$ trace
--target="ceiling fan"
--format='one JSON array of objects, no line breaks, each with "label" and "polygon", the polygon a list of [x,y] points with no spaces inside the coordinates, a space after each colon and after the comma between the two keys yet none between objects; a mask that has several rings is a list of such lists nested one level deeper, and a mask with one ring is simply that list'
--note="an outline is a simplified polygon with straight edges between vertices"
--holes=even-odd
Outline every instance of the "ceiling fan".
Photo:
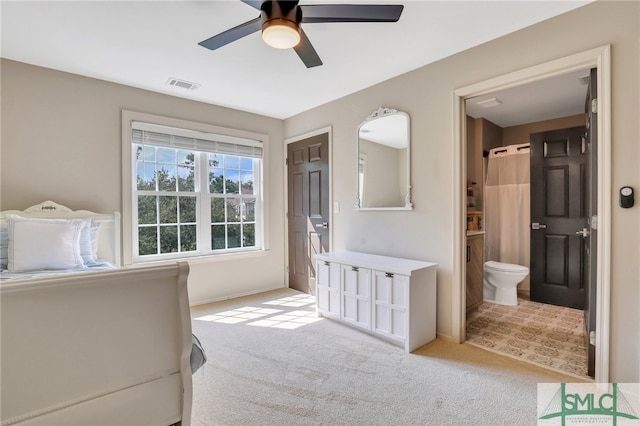
[{"label": "ceiling fan", "polygon": [[270,46],[282,49],[293,48],[307,68],[322,65],[322,62],[310,41],[301,27],[302,23],[373,22],[397,22],[403,10],[403,5],[359,4],[334,4],[298,5],[299,1],[253,0],[240,0],[244,3],[260,11],[260,16],[214,36],[199,43],[203,47],[214,50],[255,32],[261,29],[263,40]]}]

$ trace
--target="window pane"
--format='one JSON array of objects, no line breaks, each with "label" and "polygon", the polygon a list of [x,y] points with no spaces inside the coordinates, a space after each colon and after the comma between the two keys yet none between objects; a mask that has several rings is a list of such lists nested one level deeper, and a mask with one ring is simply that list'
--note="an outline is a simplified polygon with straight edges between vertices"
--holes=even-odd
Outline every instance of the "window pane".
[{"label": "window pane", "polygon": [[178,166],[178,176],[179,178],[178,183],[178,187],[179,191],[187,191],[192,192],[195,190],[194,167],[190,166]]},{"label": "window pane", "polygon": [[153,181],[149,182],[145,180],[145,176],[144,169],[145,163],[141,162],[136,162],[136,181],[137,189],[140,190],[155,189],[155,185],[151,188]]},{"label": "window pane", "polygon": [[247,224],[243,226],[243,247],[254,247],[255,245],[255,225],[253,224]]},{"label": "window pane", "polygon": [[179,197],[180,215],[179,223],[196,223],[196,197]]},{"label": "window pane", "polygon": [[155,164],[151,163],[137,162],[137,188],[140,190],[155,190]]},{"label": "window pane", "polygon": [[211,223],[225,223],[225,202],[224,198],[211,198]]},{"label": "window pane", "polygon": [[210,185],[210,193],[215,194],[220,194],[224,193],[224,175],[222,169],[210,169],[209,175]]},{"label": "window pane", "polygon": [[253,188],[254,177],[253,172],[244,171],[242,172],[241,173],[241,184],[242,188],[241,189],[243,194],[252,194],[254,193]]},{"label": "window pane", "polygon": [[228,239],[227,237],[228,248],[234,248],[241,247],[241,225],[238,224],[234,225],[228,225]]},{"label": "window pane", "polygon": [[138,224],[153,224],[157,223],[157,215],[156,196],[138,196]]},{"label": "window pane", "polygon": [[253,169],[253,159],[248,157],[241,157],[241,169],[244,170],[252,171]]},{"label": "window pane", "polygon": [[175,165],[162,165],[158,173],[158,190],[163,191],[176,191],[176,177],[177,171]]},{"label": "window pane", "polygon": [[233,170],[225,169],[225,192],[228,194],[239,194],[239,186],[240,174],[238,170]]},{"label": "window pane", "polygon": [[178,150],[177,156],[178,160],[177,159],[178,164],[193,166],[194,164],[194,160],[195,156],[194,152],[185,150]]},{"label": "window pane", "polygon": [[157,227],[141,227],[138,229],[139,247],[139,255],[146,255],[157,254]]},{"label": "window pane", "polygon": [[226,204],[227,208],[227,223],[234,222],[240,222],[241,214],[241,208],[242,204],[241,204],[240,200],[234,199],[229,197]]},{"label": "window pane", "polygon": [[189,251],[196,251],[197,247],[197,243],[196,232],[197,232],[196,225],[181,225],[180,228],[180,242],[181,246],[180,248],[182,252]]},{"label": "window pane", "polygon": [[243,220],[245,222],[254,222],[255,220],[255,213],[256,199],[254,198],[252,199],[245,199],[244,203]]},{"label": "window pane", "polygon": [[159,197],[160,221],[161,224],[173,223],[177,223],[177,197],[161,196]]},{"label": "window pane", "polygon": [[161,226],[160,229],[160,244],[161,248],[160,253],[169,253],[178,252],[178,226]]},{"label": "window pane", "polygon": [[212,168],[222,168],[223,166],[223,155],[221,154],[209,154],[209,167]]},{"label": "window pane", "polygon": [[226,248],[225,233],[225,225],[212,225],[211,230],[212,245],[212,250],[224,249]]},{"label": "window pane", "polygon": [[240,167],[240,157],[236,156],[226,155],[225,158],[225,166],[224,164],[225,169],[239,169]]},{"label": "window pane", "polygon": [[143,149],[142,158],[144,161],[151,162],[155,162],[156,160],[156,151],[155,147],[151,146],[144,146]]},{"label": "window pane", "polygon": [[161,163],[172,164],[176,164],[176,160],[177,150],[172,148],[157,148],[158,162]]}]

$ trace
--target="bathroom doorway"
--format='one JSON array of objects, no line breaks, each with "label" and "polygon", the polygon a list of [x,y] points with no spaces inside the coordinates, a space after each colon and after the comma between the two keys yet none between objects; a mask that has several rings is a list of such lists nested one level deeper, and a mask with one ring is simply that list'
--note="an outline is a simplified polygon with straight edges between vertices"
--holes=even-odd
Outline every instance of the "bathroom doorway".
[{"label": "bathroom doorway", "polygon": [[[537,66],[455,91],[456,101],[456,129],[460,132],[455,136],[458,142],[460,165],[458,177],[460,183],[468,181],[463,159],[468,125],[465,102],[469,99],[483,97],[499,105],[501,100],[494,95],[508,88],[525,88],[530,84],[538,83],[578,71],[588,72],[589,68],[597,68],[599,72],[598,102],[601,110],[608,113],[609,98],[609,47],[605,46],[555,61]],[[598,243],[598,253],[604,256],[598,256],[595,266],[594,281],[598,282],[594,306],[599,306],[596,315],[596,328],[598,332],[595,337],[595,358],[596,362],[595,375],[597,381],[608,381],[608,355],[609,309],[608,303],[609,285],[608,266],[610,261],[608,251],[610,225],[607,210],[599,208],[598,227],[599,236]],[[466,316],[465,303],[465,247],[466,239],[464,223],[466,223],[466,185],[460,185],[461,190],[460,197],[456,200],[459,205],[460,232],[456,244],[460,248],[456,263],[460,266],[459,277],[462,284],[459,290],[460,302],[458,307],[459,317],[454,316],[454,321],[459,318],[460,332],[459,341],[465,341]],[[601,207],[608,206],[611,196],[607,189],[610,178],[610,165],[605,161],[596,176],[597,196],[596,204]],[[598,155],[609,152],[610,142],[610,127],[609,118],[600,115],[597,120],[600,143],[597,148]],[[585,101],[583,92],[582,107]]]}]

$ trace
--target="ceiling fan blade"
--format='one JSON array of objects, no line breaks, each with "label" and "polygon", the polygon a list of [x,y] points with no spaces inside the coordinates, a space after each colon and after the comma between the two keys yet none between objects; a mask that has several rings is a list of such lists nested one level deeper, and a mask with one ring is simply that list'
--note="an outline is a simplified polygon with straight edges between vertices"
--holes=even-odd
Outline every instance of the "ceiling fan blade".
[{"label": "ceiling fan blade", "polygon": [[302,12],[302,23],[308,23],[347,22],[394,22],[398,21],[403,10],[404,5],[354,4],[320,4],[316,5],[298,5]]},{"label": "ceiling fan blade", "polygon": [[300,28],[301,41],[293,48],[308,69],[309,68],[319,66],[323,64],[313,46],[303,30]]},{"label": "ceiling fan blade", "polygon": [[212,37],[199,43],[198,44],[211,50],[217,49],[225,45],[242,38],[248,35],[261,30],[261,18],[258,17]]},{"label": "ceiling fan blade", "polygon": [[240,0],[244,3],[258,10],[261,10],[261,5],[262,7],[263,0]]}]

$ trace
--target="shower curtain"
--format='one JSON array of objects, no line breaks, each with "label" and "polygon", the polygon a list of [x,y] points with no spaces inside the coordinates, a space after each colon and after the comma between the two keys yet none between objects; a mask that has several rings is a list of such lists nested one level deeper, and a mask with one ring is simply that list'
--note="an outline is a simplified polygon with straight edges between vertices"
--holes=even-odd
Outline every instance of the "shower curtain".
[{"label": "shower curtain", "polygon": [[[485,189],[485,205],[484,209],[485,231],[485,260],[490,260],[521,265],[530,267],[530,154],[529,143],[497,148],[490,151],[488,162]],[[518,286],[519,290],[529,291],[529,277]]]}]

